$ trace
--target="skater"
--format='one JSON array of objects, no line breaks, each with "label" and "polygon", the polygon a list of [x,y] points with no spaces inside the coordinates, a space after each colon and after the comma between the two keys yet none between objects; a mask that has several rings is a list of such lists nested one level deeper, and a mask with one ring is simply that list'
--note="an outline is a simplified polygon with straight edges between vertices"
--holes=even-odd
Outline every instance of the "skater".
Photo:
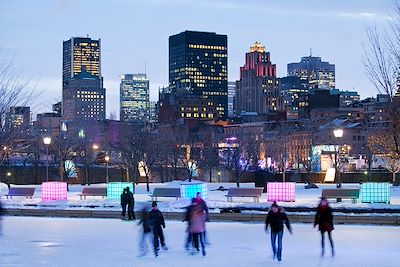
[{"label": "skater", "polygon": [[122,210],[121,217],[122,220],[125,220],[126,208],[127,208],[128,200],[128,195],[125,187],[123,190],[123,193],[121,195],[121,206]]},{"label": "skater", "polygon": [[157,203],[158,202],[154,201],[152,203],[152,209],[149,214],[149,222],[152,228],[153,232],[154,239],[153,243],[154,247],[154,252],[156,257],[158,256],[159,248],[161,242],[161,245],[164,250],[168,250],[168,248],[165,244],[164,234],[163,233],[163,229],[161,228],[165,228],[165,222],[162,213],[158,210]]},{"label": "skater", "polygon": [[[209,210],[207,205],[203,198],[202,199],[201,194],[202,193],[198,192],[196,194],[196,202],[201,205],[205,213],[206,217],[206,222],[209,222]],[[210,241],[209,243],[206,233],[206,229],[204,229],[203,238],[204,236],[204,242],[208,245],[210,245]]]},{"label": "skater", "polygon": [[138,223],[138,225],[142,224],[143,226],[142,238],[140,242],[140,246],[141,254],[139,255],[143,256],[148,253],[147,239],[150,239],[151,241],[152,231],[151,226],[149,220],[149,213],[147,207],[143,207],[141,215],[141,219]]},{"label": "skater", "polygon": [[127,200],[128,210],[128,220],[135,220],[134,207],[134,196],[132,192],[131,192],[129,187],[126,187]]},{"label": "skater", "polygon": [[192,203],[192,207],[190,208],[189,221],[189,233],[191,234],[193,242],[194,249],[193,254],[195,254],[199,252],[200,251],[199,246],[199,242],[200,242],[202,250],[202,255],[205,256],[206,254],[204,240],[205,224],[206,218],[206,214],[203,206],[196,201],[196,199],[194,199]]},{"label": "skater", "polygon": [[332,258],[335,254],[334,249],[334,245],[332,237],[332,233],[331,233],[334,228],[333,223],[333,219],[332,210],[327,199],[323,197],[318,205],[314,223],[314,227],[319,226],[319,230],[321,233],[321,247],[322,249],[321,253],[321,257],[324,256],[325,252],[325,232],[327,232],[331,247],[331,252]]},{"label": "skater", "polygon": [[190,231],[190,220],[191,210],[194,204],[192,203],[196,202],[196,199],[194,198],[192,198],[191,206],[190,204],[186,209],[185,218],[184,216],[183,222],[187,221],[188,222],[187,233],[187,237],[185,243],[185,249],[188,250],[189,250],[192,243],[192,235]]},{"label": "skater", "polygon": [[[275,201],[271,206],[271,208],[267,215],[265,222],[265,231],[268,231],[268,227],[270,224],[271,232],[271,242],[273,253],[273,259],[278,259],[276,260],[281,261],[282,257],[282,242],[284,226],[282,225],[285,223],[288,230],[292,235],[292,229],[289,221],[287,216],[282,207],[279,207]],[[278,239],[278,246],[276,249],[276,239]]]}]

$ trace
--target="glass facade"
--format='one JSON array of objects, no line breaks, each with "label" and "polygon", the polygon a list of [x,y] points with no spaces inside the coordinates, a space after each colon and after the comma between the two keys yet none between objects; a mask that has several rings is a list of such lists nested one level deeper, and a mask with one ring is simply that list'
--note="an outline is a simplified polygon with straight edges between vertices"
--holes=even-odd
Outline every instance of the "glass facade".
[{"label": "glass facade", "polygon": [[149,110],[150,106],[149,99],[149,81],[146,76],[146,74],[126,74],[121,76],[120,91],[120,121],[137,122],[149,122],[149,118],[150,114]]},{"label": "glass facade", "polygon": [[331,89],[335,88],[335,65],[328,62],[321,61],[321,57],[315,57],[311,56],[306,57],[302,57],[300,62],[296,63],[288,63],[287,68],[288,76],[295,76],[300,77],[302,82],[306,85],[308,89],[317,88]]},{"label": "glass facade", "polygon": [[[228,96],[227,81],[227,36],[208,32],[200,32],[186,31],[176,35],[170,36],[169,41],[169,85],[172,90],[179,90],[187,92],[186,97],[192,99],[187,103],[183,104],[179,108],[182,114],[181,117],[190,118],[209,119],[218,115],[223,118],[227,117],[228,109],[227,94]],[[187,99],[182,99],[182,103]],[[183,106],[184,110],[181,110]]]}]

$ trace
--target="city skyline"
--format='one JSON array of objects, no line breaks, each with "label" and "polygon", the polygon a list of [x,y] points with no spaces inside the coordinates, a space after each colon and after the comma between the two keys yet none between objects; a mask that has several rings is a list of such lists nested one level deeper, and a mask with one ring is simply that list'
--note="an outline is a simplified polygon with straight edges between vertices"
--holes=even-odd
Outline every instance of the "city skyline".
[{"label": "city skyline", "polygon": [[[104,3],[101,7],[94,5],[93,1],[80,2],[76,1],[44,1],[39,3],[28,1],[15,1],[1,4],[0,19],[3,28],[0,32],[1,57],[14,58],[15,69],[36,85],[37,90],[43,92],[43,96],[33,111],[37,113],[51,110],[51,104],[61,100],[62,76],[62,41],[68,40],[72,36],[87,36],[102,40],[102,73],[107,96],[107,117],[113,112],[119,113],[119,80],[120,74],[146,72],[151,84],[150,93],[151,100],[157,99],[158,87],[168,85],[168,37],[186,30],[215,32],[228,35],[228,81],[236,81],[239,77],[239,67],[244,64],[244,55],[255,40],[263,43],[272,55],[271,59],[277,66],[277,77],[286,76],[287,63],[299,61],[301,57],[309,55],[311,47],[313,54],[336,65],[336,88],[348,90],[357,90],[363,98],[376,95],[376,91],[368,79],[361,64],[362,44],[366,42],[365,26],[375,24],[379,27],[383,25],[391,5],[392,1],[335,1],[335,4],[312,1],[277,3],[270,1],[251,1],[245,4],[239,1],[176,1],[149,1],[137,3],[122,1],[116,3]],[[140,35],[125,34],[124,26],[141,24]],[[109,20],[100,15],[107,13],[112,16],[118,13],[118,18]],[[96,9],[90,13],[85,12],[89,7]],[[46,43],[46,49],[40,49],[42,43]],[[123,43],[118,36],[124,35]],[[92,21],[84,24],[80,21]],[[260,16],[253,16],[256,11]]]}]

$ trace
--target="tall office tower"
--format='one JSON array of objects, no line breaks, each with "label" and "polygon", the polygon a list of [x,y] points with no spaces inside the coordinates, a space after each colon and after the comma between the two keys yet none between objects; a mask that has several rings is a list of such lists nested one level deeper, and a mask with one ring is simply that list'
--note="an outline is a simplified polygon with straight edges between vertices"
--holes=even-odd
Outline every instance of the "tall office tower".
[{"label": "tall office tower", "polygon": [[103,79],[101,75],[101,65],[100,40],[93,40],[88,37],[73,37],[63,43],[63,85],[62,114],[63,120],[72,121],[83,119],[105,120],[106,102],[105,88],[103,88]]},{"label": "tall office tower", "polygon": [[303,84],[305,84],[308,89],[318,88],[323,89],[331,89],[335,88],[335,65],[328,62],[321,61],[321,57],[315,57],[311,56],[306,57],[302,57],[300,62],[296,63],[288,63],[287,68],[288,76],[295,76],[300,77]]},{"label": "tall office tower", "polygon": [[280,78],[281,86],[281,93],[284,98],[284,103],[286,111],[286,115],[287,119],[298,119],[299,115],[300,95],[308,92],[307,87],[301,81],[300,77],[294,76],[284,77]]},{"label": "tall office tower", "polygon": [[126,74],[121,76],[120,91],[120,121],[135,122],[142,123],[149,122],[149,107],[149,81],[146,76],[146,74]]},{"label": "tall office tower", "polygon": [[271,63],[270,58],[270,53],[266,52],[266,48],[259,42],[255,42],[254,44],[246,54],[244,67],[240,67],[240,79],[237,83],[235,101],[237,116],[242,112],[256,112],[259,114],[264,114],[273,111],[281,111],[284,109],[280,92],[280,88],[279,79],[276,78],[276,65]]},{"label": "tall office tower", "polygon": [[32,121],[30,107],[28,106],[14,106],[9,108],[11,109],[4,115],[6,115],[5,129],[7,131],[13,131],[21,133],[29,133],[31,122]]},{"label": "tall office tower", "polygon": [[149,121],[150,123],[154,123],[158,122],[157,109],[158,109],[157,102],[159,101],[149,101]]},{"label": "tall office tower", "polygon": [[235,115],[234,109],[234,105],[236,90],[236,82],[228,82],[228,116],[229,118],[233,118]]},{"label": "tall office tower", "polygon": [[193,119],[198,120],[207,119],[211,119],[217,116],[221,118],[226,118],[228,111],[227,94],[228,96],[227,81],[227,36],[214,33],[206,32],[186,31],[169,37],[169,85],[170,89],[179,95],[179,108],[180,116],[186,119]]}]

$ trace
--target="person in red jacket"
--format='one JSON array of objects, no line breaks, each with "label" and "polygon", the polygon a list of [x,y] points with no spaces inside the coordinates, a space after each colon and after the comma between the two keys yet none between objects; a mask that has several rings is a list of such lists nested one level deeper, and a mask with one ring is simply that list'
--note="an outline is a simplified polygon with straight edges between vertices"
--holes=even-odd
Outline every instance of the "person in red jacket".
[{"label": "person in red jacket", "polygon": [[335,254],[334,249],[334,245],[332,237],[332,233],[331,233],[334,228],[333,223],[333,219],[332,210],[327,199],[325,198],[321,198],[321,200],[317,208],[317,210],[314,223],[314,227],[319,226],[319,230],[321,233],[321,245],[322,249],[321,256],[324,256],[325,252],[325,242],[324,235],[327,231],[331,247],[332,256],[336,255]]}]

